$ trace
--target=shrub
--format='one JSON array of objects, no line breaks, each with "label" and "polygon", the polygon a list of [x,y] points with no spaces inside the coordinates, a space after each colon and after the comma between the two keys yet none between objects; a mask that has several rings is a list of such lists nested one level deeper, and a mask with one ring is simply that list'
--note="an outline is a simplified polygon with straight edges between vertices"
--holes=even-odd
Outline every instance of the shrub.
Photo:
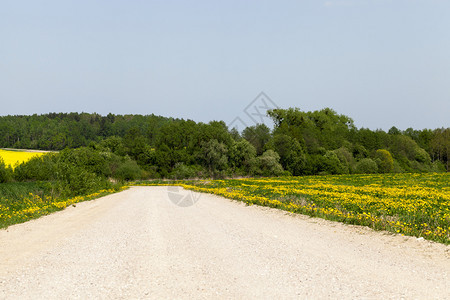
[{"label": "shrub", "polygon": [[6,166],[2,158],[0,156],[0,183],[8,182],[10,179],[10,169],[6,167]]},{"label": "shrub", "polygon": [[300,175],[305,174],[305,169],[306,157],[303,149],[299,142],[295,139],[287,135],[283,134],[276,134],[270,144],[268,145],[269,149],[272,149],[276,151],[280,157],[279,160],[281,164],[284,169],[289,171],[294,175]]},{"label": "shrub", "polygon": [[173,169],[170,176],[173,179],[183,179],[199,177],[202,172],[203,168],[200,166],[190,166],[186,165],[183,163],[177,163]]},{"label": "shrub", "polygon": [[416,147],[415,152],[415,160],[422,163],[429,164],[431,163],[431,159],[429,154],[423,149],[419,147]]},{"label": "shrub", "polygon": [[280,157],[275,151],[271,150],[266,150],[261,156],[257,157],[252,170],[253,175],[272,176],[279,176],[284,173],[283,168],[279,162]]},{"label": "shrub", "polygon": [[114,178],[124,181],[129,181],[139,179],[142,177],[142,170],[137,163],[133,160],[129,159],[125,159],[125,160],[117,169],[113,175]]},{"label": "shrub", "polygon": [[431,164],[431,171],[434,172],[444,172],[446,171],[446,167],[445,166],[441,161],[437,160],[435,161]]},{"label": "shrub", "polygon": [[363,158],[356,164],[355,168],[355,172],[358,173],[377,173],[378,167],[376,163],[376,162],[369,158]]},{"label": "shrub", "polygon": [[111,152],[101,152],[90,148],[84,147],[74,149],[66,149],[60,152],[60,160],[82,168],[94,174],[107,177],[111,175],[111,171],[108,165],[108,161],[111,156]]},{"label": "shrub", "polygon": [[32,157],[29,161],[19,164],[14,170],[14,178],[18,181],[26,181],[33,180],[40,181],[55,180],[57,172],[56,163],[59,155],[54,153],[50,153],[39,157]]},{"label": "shrub", "polygon": [[355,163],[354,158],[351,152],[346,147],[342,147],[333,151],[334,152],[335,152],[337,156],[343,165],[344,167],[344,173],[346,173],[346,174],[351,172],[353,168]]},{"label": "shrub", "polygon": [[393,171],[394,167],[394,161],[391,154],[388,150],[382,149],[380,149],[376,151],[375,156],[375,160],[378,166],[378,171],[381,173],[388,173]]},{"label": "shrub", "polygon": [[337,155],[334,151],[327,151],[325,155],[324,156],[324,169],[321,171],[327,174],[343,174],[348,173],[348,169],[339,159]]}]

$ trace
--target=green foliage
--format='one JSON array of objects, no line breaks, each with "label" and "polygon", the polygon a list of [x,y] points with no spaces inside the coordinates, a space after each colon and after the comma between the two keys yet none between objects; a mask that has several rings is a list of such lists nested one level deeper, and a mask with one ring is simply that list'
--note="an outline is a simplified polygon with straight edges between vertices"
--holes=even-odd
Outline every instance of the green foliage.
[{"label": "green foliage", "polygon": [[28,181],[32,180],[41,181],[50,181],[56,179],[57,169],[57,164],[58,154],[50,153],[39,157],[34,157],[28,161],[20,164],[14,169],[14,178],[18,181]]},{"label": "green foliage", "polygon": [[326,108],[319,111],[307,112],[303,112],[298,109],[291,109],[278,109],[270,110],[268,113],[275,123],[275,134],[286,134],[297,140],[301,144],[305,144],[306,148],[310,153],[315,152],[316,147],[324,147],[331,150],[342,146],[349,131],[354,128],[353,122],[349,117],[337,114],[333,109]]},{"label": "green foliage", "polygon": [[107,188],[107,182],[96,176],[94,173],[90,172],[83,168],[70,163],[61,161],[58,166],[58,187],[61,191],[64,196],[78,195],[87,194],[103,187]]},{"label": "green foliage", "polygon": [[394,161],[389,151],[384,149],[380,149],[376,151],[375,156],[375,162],[377,163],[378,167],[378,171],[381,173],[388,173],[393,171],[394,167]]},{"label": "green foliage", "polygon": [[[63,155],[64,161],[77,167],[73,171],[80,172],[79,168],[104,180],[110,178],[120,180],[130,177],[145,177],[158,178],[202,176],[245,176],[252,173],[259,158],[269,148],[280,155],[279,162],[286,171],[294,175],[351,173],[357,169],[357,164],[365,158],[372,158],[377,164],[378,172],[423,172],[429,170],[441,170],[442,165],[449,171],[450,139],[450,128],[416,130],[409,128],[404,132],[393,126],[388,132],[355,127],[351,119],[328,108],[316,111],[304,112],[296,108],[284,109],[275,109],[268,112],[275,126],[272,132],[264,123],[245,128],[241,135],[234,129],[229,130],[223,121],[214,121],[207,123],[197,123],[191,120],[168,118],[152,115],[113,115],[101,116],[97,114],[77,113],[64,114],[53,113],[44,115],[0,117],[0,147],[13,147],[55,150],[81,148]],[[0,180],[57,180],[60,173],[58,162],[59,156],[55,155],[21,165],[15,170],[12,178],[12,169],[0,168]],[[391,154],[392,161],[385,155],[376,152],[383,148]],[[139,171],[129,158],[137,163]],[[359,172],[364,168],[359,163]]]},{"label": "green foliage", "polygon": [[136,161],[129,159],[125,159],[123,163],[121,163],[115,171],[113,175],[113,177],[119,180],[124,181],[131,181],[139,179],[143,178],[142,177],[142,170],[136,162]]},{"label": "green foliage", "polygon": [[123,139],[123,146],[126,154],[127,154],[132,158],[137,161],[143,160],[145,158],[145,154],[148,147],[148,142],[142,134],[139,128],[134,127],[129,130]]},{"label": "green foliage", "polygon": [[299,142],[295,139],[287,135],[283,134],[276,134],[271,142],[268,147],[276,151],[280,157],[280,162],[284,169],[288,171],[293,175],[300,175],[305,173],[304,166],[305,168],[306,160],[305,154]]},{"label": "green foliage", "polygon": [[0,158],[0,183],[4,183],[10,181],[12,176],[11,171],[12,170],[8,167],[6,165],[1,157]]},{"label": "green foliage", "polygon": [[87,172],[92,173],[99,176],[106,177],[111,176],[111,169],[109,168],[108,159],[111,157],[109,153],[97,151],[91,148],[82,147],[75,149],[66,149],[60,152],[59,157],[59,167],[63,166],[66,164],[72,165],[86,170]]},{"label": "green foliage", "polygon": [[275,151],[271,150],[267,150],[260,156],[255,159],[255,162],[252,167],[252,174],[258,176],[278,176],[285,175],[285,173],[280,163],[279,164],[280,157]]},{"label": "green foliage", "polygon": [[345,164],[341,161],[335,151],[327,151],[325,155],[324,156],[324,168],[322,172],[319,173],[324,174],[346,174],[349,172],[348,169]]},{"label": "green foliage", "polygon": [[437,160],[433,162],[431,166],[431,172],[435,172],[438,173],[447,171],[445,166],[441,161]]},{"label": "green foliage", "polygon": [[109,151],[121,156],[125,155],[126,151],[124,146],[123,143],[123,139],[120,137],[116,136],[112,136],[105,139],[99,144],[100,148],[103,148],[105,151]]},{"label": "green foliage", "polygon": [[336,154],[342,165],[343,170],[343,174],[346,174],[351,173],[353,169],[355,164],[355,160],[352,154],[346,147],[342,147],[333,151]]},{"label": "green foliage", "polygon": [[360,159],[367,158],[369,154],[366,148],[363,146],[359,144],[357,144],[353,146],[353,150],[352,153],[355,159]]},{"label": "green foliage", "polygon": [[410,137],[403,135],[396,135],[392,137],[391,144],[389,145],[389,149],[390,149],[394,157],[400,159],[405,158],[409,160],[415,160],[416,148],[419,146]]},{"label": "green foliage", "polygon": [[251,171],[252,164],[256,156],[256,149],[251,143],[244,139],[242,139],[239,141],[234,143],[229,154],[230,159],[229,160],[234,172],[245,174],[247,174]]},{"label": "green foliage", "polygon": [[257,125],[248,127],[243,130],[242,137],[254,146],[257,155],[261,155],[264,151],[265,145],[270,141],[271,137],[270,129],[264,124],[259,124]]},{"label": "green foliage", "polygon": [[441,128],[434,131],[431,139],[430,144],[431,155],[434,161],[436,159],[441,161],[445,166],[448,173],[450,170],[449,157],[450,159],[450,128]]},{"label": "green foliage", "polygon": [[178,179],[191,179],[200,177],[204,177],[205,171],[201,166],[197,165],[188,166],[183,163],[177,163],[173,169],[170,175],[170,178],[177,180]]},{"label": "green foliage", "polygon": [[122,157],[98,147],[82,147],[75,149],[66,149],[58,153],[53,153],[34,158],[17,166],[14,172],[14,178],[18,181],[47,181],[52,182],[55,192],[63,196],[83,195],[101,189],[109,188],[111,185],[108,178],[112,178],[120,181],[141,179],[143,175],[143,171],[136,162],[127,156]]},{"label": "green foliage", "polygon": [[400,130],[394,126],[390,128],[388,132],[388,134],[393,135],[397,135],[401,134]]},{"label": "green foliage", "polygon": [[360,173],[360,174],[364,173],[369,174],[373,173],[377,173],[378,169],[377,163],[373,160],[369,158],[364,158],[357,162],[355,168],[355,173]]},{"label": "green foliage", "polygon": [[428,164],[432,163],[431,162],[431,159],[428,153],[423,149],[419,147],[416,147],[415,152],[415,160],[421,163]]},{"label": "green foliage", "polygon": [[10,182],[8,183],[4,183],[0,184],[0,205],[2,200],[5,201],[5,199],[22,199],[27,197],[31,193],[37,195],[41,197],[47,196],[51,197],[53,188],[50,182]]},{"label": "green foliage", "polygon": [[227,169],[228,159],[227,154],[228,150],[225,144],[221,143],[215,139],[203,143],[202,149],[203,151],[203,158],[205,165],[208,169],[211,175],[216,176],[220,173],[218,172]]}]

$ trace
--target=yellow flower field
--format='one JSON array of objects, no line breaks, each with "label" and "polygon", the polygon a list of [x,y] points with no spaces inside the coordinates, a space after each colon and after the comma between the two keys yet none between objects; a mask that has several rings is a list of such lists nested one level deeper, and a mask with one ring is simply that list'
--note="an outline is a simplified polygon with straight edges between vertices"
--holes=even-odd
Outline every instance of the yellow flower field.
[{"label": "yellow flower field", "polygon": [[0,159],[1,157],[6,165],[7,166],[11,166],[9,167],[13,168],[17,165],[23,162],[25,162],[36,156],[40,156],[45,155],[46,152],[26,151],[20,151],[4,150],[0,149]]},{"label": "yellow flower field", "polygon": [[113,189],[102,190],[86,195],[78,196],[70,198],[53,198],[49,196],[41,196],[36,194],[30,193],[20,199],[14,199],[0,198],[0,228],[3,228],[15,224],[27,221],[65,208],[76,203],[97,198],[126,189],[126,187],[121,187],[118,189],[111,188]]}]

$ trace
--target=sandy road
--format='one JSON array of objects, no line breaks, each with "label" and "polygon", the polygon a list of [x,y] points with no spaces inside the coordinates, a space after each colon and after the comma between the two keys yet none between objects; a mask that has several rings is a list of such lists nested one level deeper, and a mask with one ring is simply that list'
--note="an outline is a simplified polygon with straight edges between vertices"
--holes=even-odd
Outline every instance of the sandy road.
[{"label": "sandy road", "polygon": [[450,299],[450,247],[416,239],[376,232],[363,228],[295,215],[272,209],[246,205],[203,193],[195,205],[185,208],[174,205],[168,198],[167,187],[138,187],[93,201],[78,204],[63,211],[0,231],[0,299],[75,298],[87,299],[194,298],[251,298],[255,299],[292,298],[362,298],[366,299],[403,298],[426,299],[437,298]]}]

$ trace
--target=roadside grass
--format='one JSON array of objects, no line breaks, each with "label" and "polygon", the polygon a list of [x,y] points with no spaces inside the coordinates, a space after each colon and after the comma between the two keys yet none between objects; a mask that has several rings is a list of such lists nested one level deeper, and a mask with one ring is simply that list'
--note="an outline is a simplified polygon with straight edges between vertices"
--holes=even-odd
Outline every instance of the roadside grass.
[{"label": "roadside grass", "polygon": [[5,228],[14,224],[22,223],[63,209],[78,202],[86,201],[94,199],[113,193],[120,191],[127,187],[116,185],[109,189],[104,189],[75,197],[61,197],[55,193],[52,182],[14,182],[10,183],[0,183],[0,228]]}]

